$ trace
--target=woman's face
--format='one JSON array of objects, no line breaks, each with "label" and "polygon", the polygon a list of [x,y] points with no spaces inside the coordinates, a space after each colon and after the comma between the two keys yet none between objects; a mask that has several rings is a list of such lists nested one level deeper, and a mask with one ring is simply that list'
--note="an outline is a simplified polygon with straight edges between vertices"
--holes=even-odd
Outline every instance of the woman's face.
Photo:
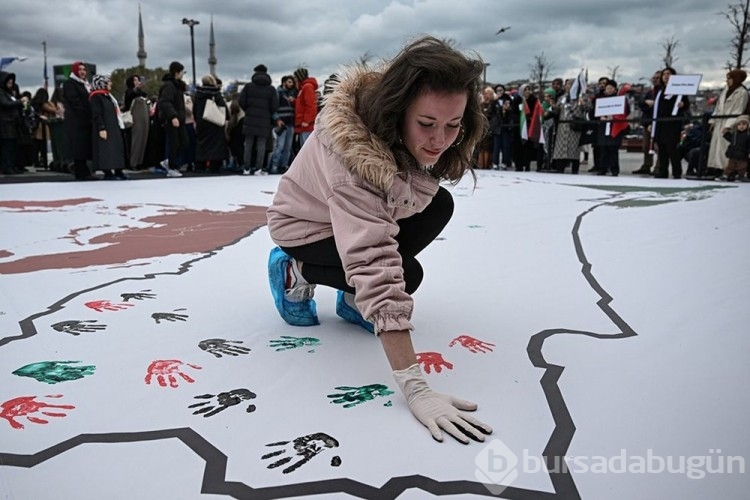
[{"label": "woman's face", "polygon": [[670,77],[672,74],[670,70],[666,70],[666,69],[662,71],[662,81],[665,87],[668,84]]},{"label": "woman's face", "polygon": [[451,146],[459,135],[462,119],[467,103],[467,95],[463,93],[452,93],[428,91],[419,95],[407,109],[404,117],[403,136],[403,144],[422,166],[435,164],[443,153]]}]

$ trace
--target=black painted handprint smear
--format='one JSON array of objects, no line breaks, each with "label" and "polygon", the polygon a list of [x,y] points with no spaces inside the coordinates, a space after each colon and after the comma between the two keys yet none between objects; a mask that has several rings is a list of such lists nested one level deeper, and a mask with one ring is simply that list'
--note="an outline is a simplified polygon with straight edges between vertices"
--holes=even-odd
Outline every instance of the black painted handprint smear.
[{"label": "black painted handprint smear", "polygon": [[[179,314],[175,312],[158,312],[152,314],[151,317],[158,324],[162,321],[176,322],[179,321],[186,321],[189,316],[186,314]],[[182,311],[185,309],[178,309],[175,311]]]},{"label": "black painted handprint smear", "polygon": [[149,293],[152,290],[145,290],[135,293],[123,293],[120,295],[123,301],[127,302],[132,299],[132,300],[136,300],[155,299],[157,294]]},{"label": "black painted handprint smear", "polygon": [[[196,396],[193,399],[199,399],[216,400],[214,401],[204,401],[187,406],[190,408],[199,408],[192,413],[196,415],[202,414],[205,417],[210,417],[232,406],[236,406],[242,402],[248,400],[255,399],[257,395],[253,392],[247,389],[242,388],[226,392],[222,392],[217,395],[207,394]],[[252,403],[247,406],[246,412],[250,413],[256,410],[256,406]]]},{"label": "black painted handprint smear", "polygon": [[[284,448],[262,456],[263,461],[276,457],[281,457],[267,466],[268,469],[273,469],[287,464],[296,458],[300,458],[298,460],[281,471],[285,474],[292,472],[309,461],[327,448],[335,448],[339,446],[339,442],[328,434],[320,432],[299,437],[291,441],[284,441],[267,444],[268,447],[275,446],[280,446]],[[334,456],[331,461],[330,465],[337,468],[341,463],[341,458],[338,456]]]},{"label": "black painted handprint smear", "polygon": [[67,321],[59,322],[50,326],[56,331],[70,334],[76,336],[80,335],[82,333],[92,333],[106,329],[107,325],[99,324],[97,320],[69,320]]},{"label": "black painted handprint smear", "polygon": [[233,344],[242,344],[244,341],[219,339],[207,339],[199,342],[198,344],[199,348],[214,355],[215,357],[220,358],[224,355],[232,356],[236,356],[249,353],[251,349]]}]

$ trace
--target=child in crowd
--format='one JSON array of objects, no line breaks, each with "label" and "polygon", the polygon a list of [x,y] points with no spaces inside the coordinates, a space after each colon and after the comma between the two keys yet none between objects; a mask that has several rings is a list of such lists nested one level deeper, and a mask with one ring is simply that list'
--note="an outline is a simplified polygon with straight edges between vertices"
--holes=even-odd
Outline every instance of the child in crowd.
[{"label": "child in crowd", "polygon": [[725,153],[728,161],[723,173],[719,180],[732,182],[739,177],[739,180],[747,182],[747,171],[748,159],[750,155],[750,117],[747,115],[741,115],[737,119],[732,127],[724,132],[723,137],[730,143]]}]

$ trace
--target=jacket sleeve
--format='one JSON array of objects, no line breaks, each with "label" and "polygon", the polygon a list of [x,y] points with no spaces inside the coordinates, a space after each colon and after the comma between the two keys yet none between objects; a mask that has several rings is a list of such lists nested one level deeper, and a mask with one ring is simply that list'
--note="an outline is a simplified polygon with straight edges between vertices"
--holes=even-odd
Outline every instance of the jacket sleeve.
[{"label": "jacket sleeve", "polygon": [[301,100],[303,106],[300,124],[301,122],[314,123],[317,112],[317,100],[316,93],[312,85],[304,85],[301,91]]},{"label": "jacket sleeve", "polygon": [[178,114],[173,101],[178,97],[182,99],[182,95],[176,95],[174,86],[167,83],[163,86],[159,95],[158,104],[158,108],[160,111],[160,118],[166,122],[178,117]]},{"label": "jacket sleeve", "polygon": [[365,318],[374,324],[376,332],[414,329],[410,321],[413,308],[412,298],[405,291],[403,266],[395,237],[399,229],[397,222],[390,217],[385,200],[381,194],[348,182],[332,186],[332,194],[328,202],[332,227],[338,251],[343,263],[347,283],[356,289],[356,303]]}]

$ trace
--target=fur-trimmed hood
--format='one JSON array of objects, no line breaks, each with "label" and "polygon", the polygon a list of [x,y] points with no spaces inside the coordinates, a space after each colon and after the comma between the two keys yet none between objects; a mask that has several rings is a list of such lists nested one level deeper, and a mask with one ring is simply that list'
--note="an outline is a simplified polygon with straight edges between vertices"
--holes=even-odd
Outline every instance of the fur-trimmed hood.
[{"label": "fur-trimmed hood", "polygon": [[399,169],[395,157],[388,144],[371,132],[366,126],[356,111],[356,101],[366,86],[377,85],[380,80],[381,72],[359,67],[349,68],[342,76],[340,83],[336,86],[334,91],[326,96],[325,105],[316,120],[315,130],[321,141],[335,154],[340,157],[342,163],[346,168],[385,192],[390,188]]}]

